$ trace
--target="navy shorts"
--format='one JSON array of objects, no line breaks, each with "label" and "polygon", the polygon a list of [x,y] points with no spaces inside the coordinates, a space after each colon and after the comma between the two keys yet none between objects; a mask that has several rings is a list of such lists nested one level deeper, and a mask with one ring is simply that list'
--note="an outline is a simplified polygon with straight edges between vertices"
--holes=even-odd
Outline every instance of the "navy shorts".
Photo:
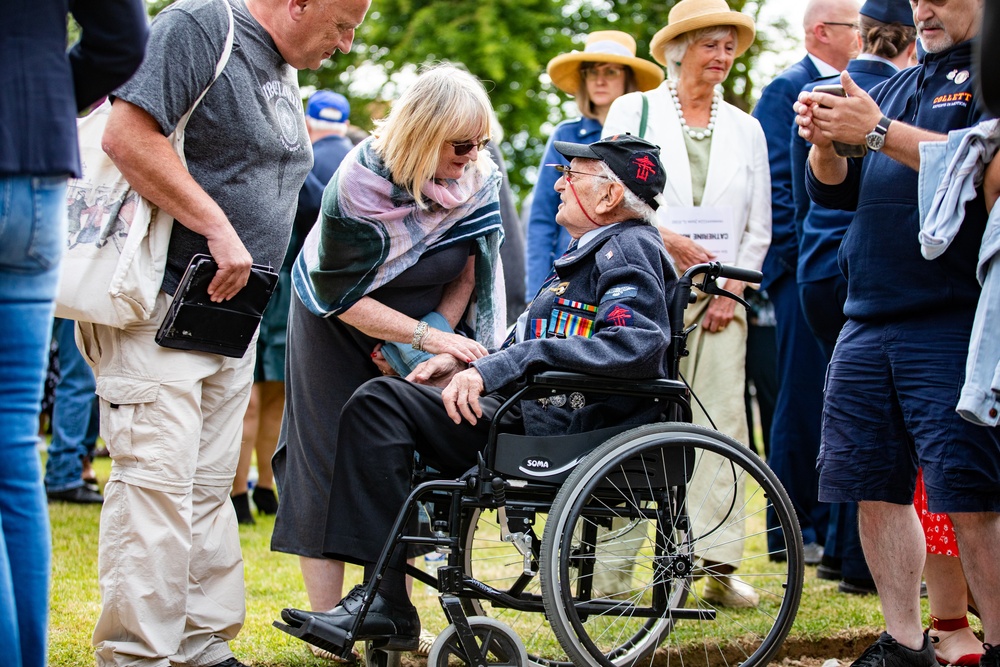
[{"label": "navy shorts", "polygon": [[955,410],[964,379],[972,316],[949,314],[885,324],[849,320],[843,328],[827,372],[821,446],[817,467],[820,474],[819,499],[826,502],[881,501],[907,505],[913,502],[917,466],[923,466],[930,512],[1000,512],[1000,428],[977,426],[961,418]]},{"label": "navy shorts", "polygon": [[279,274],[279,280],[263,315],[259,330],[256,349],[257,353],[254,377],[254,382],[269,381],[283,382],[285,362],[288,317],[291,296],[293,289],[289,272],[282,270]]}]

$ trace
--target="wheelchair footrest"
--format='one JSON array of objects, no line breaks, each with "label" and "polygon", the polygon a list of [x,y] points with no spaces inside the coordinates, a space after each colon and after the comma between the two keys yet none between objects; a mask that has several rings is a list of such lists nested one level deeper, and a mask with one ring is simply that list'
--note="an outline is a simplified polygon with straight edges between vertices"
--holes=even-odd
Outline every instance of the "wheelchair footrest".
[{"label": "wheelchair footrest", "polygon": [[346,633],[339,629],[320,623],[315,620],[310,620],[298,627],[293,627],[277,621],[273,621],[272,625],[282,631],[315,646],[348,660],[352,660],[354,655],[350,650],[354,642],[347,642]]},{"label": "wheelchair footrest", "polygon": [[[349,658],[343,654],[355,643],[347,638],[347,634],[343,629],[325,623],[318,619],[310,619],[298,627],[292,627],[278,621],[271,623],[276,627],[284,632],[345,658]],[[419,638],[404,636],[377,636],[373,637],[360,637],[355,639],[369,641],[372,648],[387,651],[413,651],[419,647]]]}]

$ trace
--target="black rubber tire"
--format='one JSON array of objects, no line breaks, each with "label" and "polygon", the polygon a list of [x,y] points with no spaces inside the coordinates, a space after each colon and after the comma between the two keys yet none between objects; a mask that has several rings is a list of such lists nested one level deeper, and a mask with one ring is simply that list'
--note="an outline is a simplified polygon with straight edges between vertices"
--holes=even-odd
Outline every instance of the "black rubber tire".
[{"label": "black rubber tire", "polygon": [[[566,480],[553,503],[542,540],[540,570],[544,606],[553,631],[572,662],[578,665],[621,666],[621,636],[639,636],[635,629],[645,623],[661,623],[666,631],[646,631],[686,665],[719,664],[765,665],[775,655],[793,623],[801,595],[803,574],[801,533],[787,495],[772,471],[750,450],[717,431],[685,423],[659,423],[621,433],[594,450]],[[647,547],[640,551],[632,570],[644,578],[627,605],[606,606],[603,613],[582,614],[577,592],[584,583],[574,578],[572,563],[588,557],[585,545],[573,546],[573,536],[596,519],[640,510],[652,515]],[[714,569],[703,573],[701,589],[691,587],[686,614],[702,614],[702,620],[671,620],[670,613],[652,608],[649,596],[667,581],[688,583],[699,552],[727,545],[739,552],[739,576],[750,579],[750,588],[732,588],[733,580]],[[696,493],[680,471],[687,465],[725,490],[725,500],[717,507],[705,507],[706,501],[689,501]],[[771,555],[766,544],[765,512],[772,512],[781,529],[783,548]],[[652,664],[653,656],[647,645],[632,650],[629,665]],[[720,585],[728,603],[746,603],[750,595],[760,597],[759,606],[736,610],[718,603]],[[669,532],[660,529],[655,520],[674,521]],[[694,529],[708,517],[710,527]],[[742,535],[737,544],[730,539],[732,534]],[[724,534],[729,542],[717,545]]]}]

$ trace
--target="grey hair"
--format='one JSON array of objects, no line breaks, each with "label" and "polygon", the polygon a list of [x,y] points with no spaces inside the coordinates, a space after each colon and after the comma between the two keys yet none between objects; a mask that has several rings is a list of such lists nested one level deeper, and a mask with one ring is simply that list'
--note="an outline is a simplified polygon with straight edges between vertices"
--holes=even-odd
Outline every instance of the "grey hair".
[{"label": "grey hair", "polygon": [[664,50],[664,57],[667,62],[668,76],[676,81],[680,74],[680,68],[679,64],[692,44],[702,39],[720,39],[730,36],[737,40],[738,34],[735,26],[725,25],[711,26],[683,33],[666,43]]},{"label": "grey hair", "polygon": [[655,210],[630,190],[605,162],[599,162],[601,175],[622,186],[624,191],[623,207],[640,219],[649,224],[654,226],[658,223]]}]

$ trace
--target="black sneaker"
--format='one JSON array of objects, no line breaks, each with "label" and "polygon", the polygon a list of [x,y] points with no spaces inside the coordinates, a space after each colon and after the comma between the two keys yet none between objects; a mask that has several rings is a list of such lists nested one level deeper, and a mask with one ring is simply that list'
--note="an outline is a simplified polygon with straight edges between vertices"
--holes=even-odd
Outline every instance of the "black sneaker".
[{"label": "black sneaker", "polygon": [[1000,667],[1000,645],[996,645],[996,646],[984,643],[983,645],[985,652],[980,659],[980,667]]},{"label": "black sneaker", "polygon": [[212,666],[213,667],[249,667],[238,660],[234,657],[231,657],[226,660],[222,662]]},{"label": "black sneaker", "polygon": [[915,650],[902,646],[886,632],[883,632],[877,641],[868,647],[857,660],[852,663],[851,667],[937,667],[937,662],[933,646],[925,632],[923,645],[920,650]]}]

